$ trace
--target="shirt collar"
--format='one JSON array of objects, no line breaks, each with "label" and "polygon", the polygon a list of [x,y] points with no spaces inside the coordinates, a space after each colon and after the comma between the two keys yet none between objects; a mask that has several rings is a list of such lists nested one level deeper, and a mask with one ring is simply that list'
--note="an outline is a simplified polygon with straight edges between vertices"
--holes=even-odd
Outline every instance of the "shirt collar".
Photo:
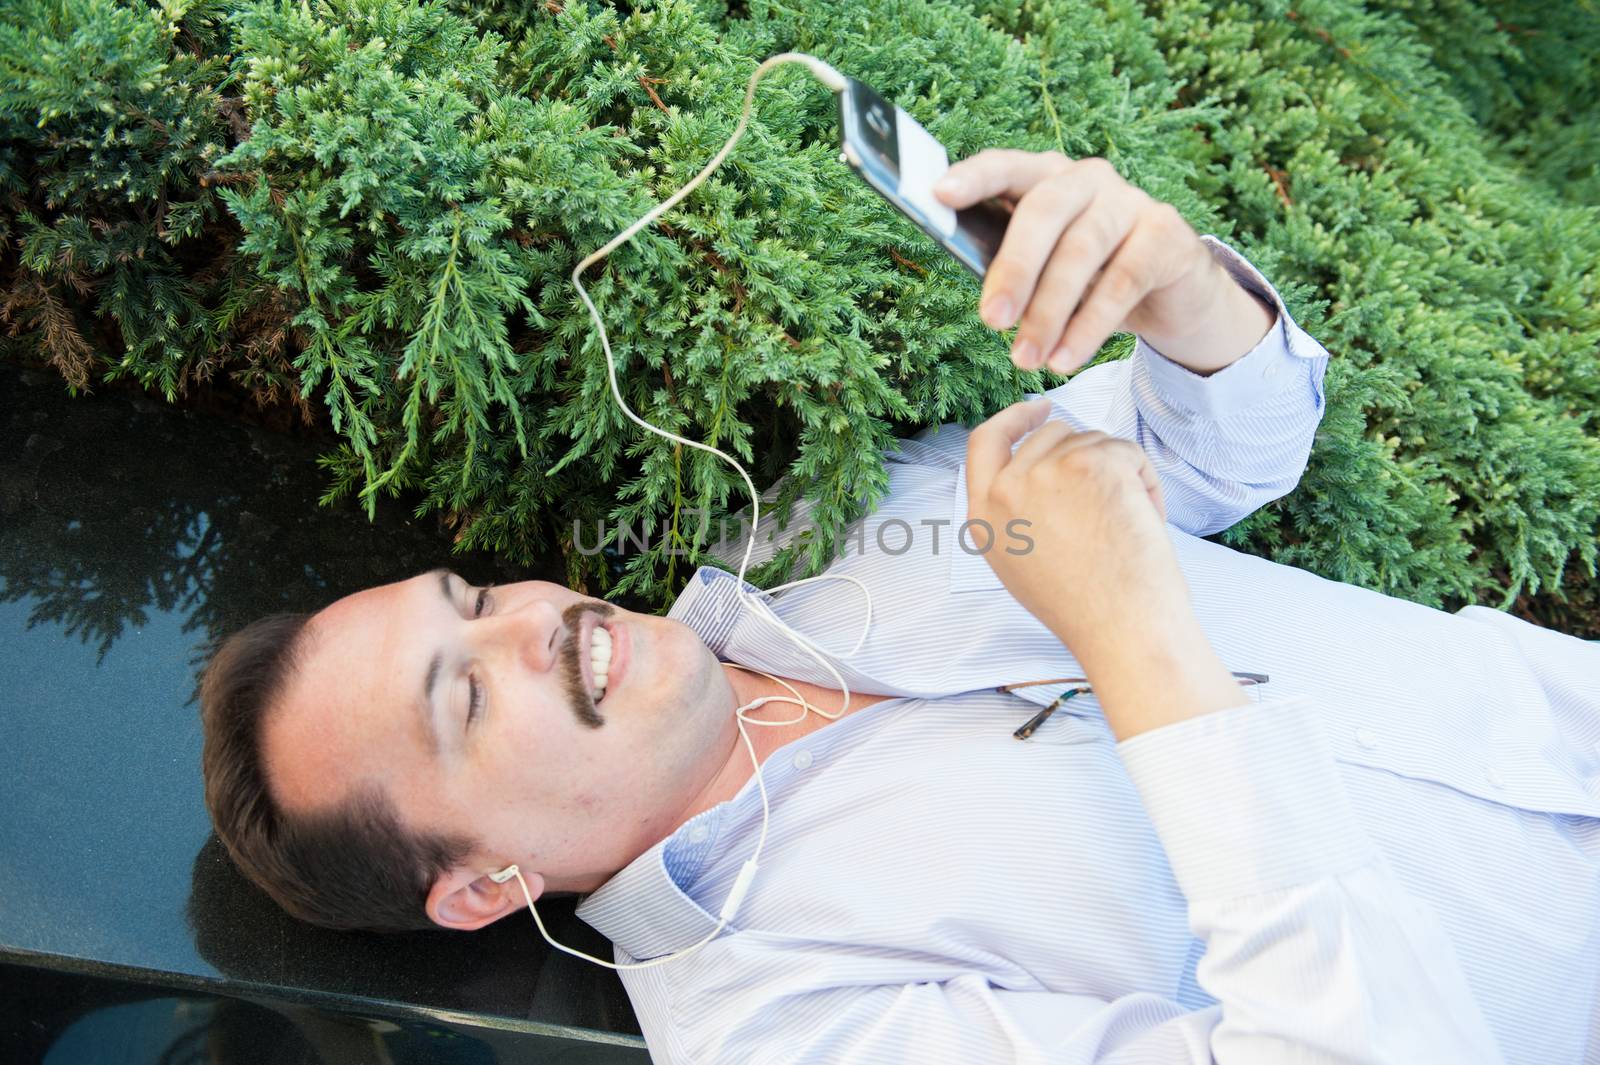
[{"label": "shirt collar", "polygon": [[[772,622],[773,617],[804,630],[804,623],[783,616],[786,608],[783,598],[772,599],[766,592],[724,570],[707,566],[698,568],[666,615],[692,628],[718,659],[833,688],[838,682],[816,657],[799,647]],[[871,691],[893,695],[913,694],[890,677],[865,673],[853,665],[835,658],[833,664],[852,691]],[[827,651],[837,639],[848,650],[848,637],[835,634],[805,633]]]},{"label": "shirt collar", "polygon": [[712,652],[720,658],[741,612],[740,588],[755,596],[764,594],[755,586],[715,567],[704,566],[697,569],[670,608],[667,617],[679,621],[695,631]]},{"label": "shirt collar", "polygon": [[[825,639],[824,634],[808,631],[805,622],[786,612],[783,598],[769,599],[767,593],[727,571],[713,567],[699,567],[666,615],[691,627],[719,659],[830,687],[837,682],[817,660],[785,637],[769,622],[756,616],[756,611],[768,611],[792,624],[812,639]],[[876,661],[867,673],[858,665],[835,659],[833,663],[853,691],[872,691],[885,694],[933,697],[990,687],[1024,678],[999,663],[982,663],[950,691],[923,691],[914,660]],[[955,589],[1011,597],[981,555],[956,552]],[[1048,705],[1071,685],[1059,684],[1017,688],[1014,695],[1040,706]],[[1073,716],[1097,716],[1099,711],[1083,701],[1062,704],[1060,711]],[[1058,676],[1077,672],[1076,663],[1064,653]],[[964,477],[957,479],[959,509],[965,511]],[[740,587],[751,593],[748,601],[741,596]]]},{"label": "shirt collar", "polygon": [[726,805],[718,805],[690,819],[674,833],[651,847],[581,902],[575,913],[631,958],[645,960],[681,950],[707,937],[715,927],[718,919],[695,902],[678,884],[692,882],[705,858],[715,845]]}]

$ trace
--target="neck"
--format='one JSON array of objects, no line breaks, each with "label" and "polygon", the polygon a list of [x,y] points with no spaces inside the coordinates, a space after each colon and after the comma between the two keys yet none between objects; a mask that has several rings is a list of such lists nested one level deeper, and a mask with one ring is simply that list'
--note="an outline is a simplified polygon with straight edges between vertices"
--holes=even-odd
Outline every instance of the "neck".
[{"label": "neck", "polygon": [[[719,770],[667,829],[666,836],[700,813],[733,798],[755,773],[733,711],[765,696],[794,697],[786,686],[770,678],[723,663],[721,667],[729,689],[726,726],[717,741],[722,754]],[[744,713],[751,720],[789,721],[800,718],[791,724],[767,726],[744,724],[758,761],[762,763],[777,749],[831,723],[831,719],[804,709],[789,702],[773,702]],[[851,691],[847,709],[843,691],[784,677],[811,705],[831,715],[849,714],[893,696]],[[558,884],[553,878],[547,881],[548,890],[594,891],[609,879],[611,872],[580,883]]]},{"label": "neck", "polygon": [[[754,775],[750,754],[733,717],[733,707],[743,707],[760,698],[774,696],[794,699],[794,694],[780,682],[724,663],[722,668],[732,691],[733,704],[729,709],[729,722],[724,736],[728,752],[718,772],[677,821],[679,825],[718,804],[733,798]],[[831,719],[789,702],[773,702],[745,712],[745,726],[758,761],[762,763],[776,750],[831,723]],[[782,678],[815,708],[831,715],[849,714],[892,696],[850,692],[847,708],[843,691],[789,678]],[[755,725],[749,721],[761,721],[790,722],[780,725]]]}]

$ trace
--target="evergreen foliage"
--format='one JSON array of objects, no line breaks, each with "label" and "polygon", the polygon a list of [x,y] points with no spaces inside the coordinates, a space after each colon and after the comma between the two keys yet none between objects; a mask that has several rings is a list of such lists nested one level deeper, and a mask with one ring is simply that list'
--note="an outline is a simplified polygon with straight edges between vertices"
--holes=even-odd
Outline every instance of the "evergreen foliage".
[{"label": "evergreen foliage", "polygon": [[[176,400],[192,382],[221,380],[336,429],[325,502],[407,494],[418,516],[437,514],[459,543],[530,563],[559,547],[575,585],[660,606],[704,555],[703,527],[745,507],[742,481],[719,459],[639,431],[611,403],[601,345],[568,277],[574,263],[695,175],[731,132],[754,64],[778,50],[810,50],[904,106],[960,157],[994,144],[1107,157],[1131,180],[1236,246],[1276,282],[1298,319],[1332,350],[1328,409],[1302,486],[1220,537],[1286,563],[1437,606],[1576,592],[1593,602],[1600,513],[1600,225],[1600,17],[1591,0],[1553,6],[1533,0],[1106,0],[644,1],[631,6],[590,0],[6,0],[0,36],[0,309],[10,357],[52,363],[74,389],[125,376]],[[584,278],[607,323],[627,400],[651,422],[737,453],[784,512],[804,495],[821,530],[834,533],[884,491],[883,447],[922,425],[978,419],[1057,378],[1011,368],[1006,341],[978,321],[973,280],[838,163],[833,98],[797,67],[764,79],[747,135],[715,176]],[[588,554],[600,520],[653,530],[648,551]],[[826,535],[777,558],[757,579],[814,570],[828,557]]]}]

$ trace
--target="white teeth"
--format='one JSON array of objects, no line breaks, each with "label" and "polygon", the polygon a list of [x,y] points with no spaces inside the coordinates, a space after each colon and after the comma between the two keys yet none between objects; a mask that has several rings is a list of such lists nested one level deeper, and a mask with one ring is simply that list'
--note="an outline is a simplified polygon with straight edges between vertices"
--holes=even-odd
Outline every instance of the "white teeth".
[{"label": "white teeth", "polygon": [[612,637],[608,631],[597,625],[592,632],[591,657],[591,667],[594,683],[596,700],[602,698],[608,683],[608,672],[613,650]]}]

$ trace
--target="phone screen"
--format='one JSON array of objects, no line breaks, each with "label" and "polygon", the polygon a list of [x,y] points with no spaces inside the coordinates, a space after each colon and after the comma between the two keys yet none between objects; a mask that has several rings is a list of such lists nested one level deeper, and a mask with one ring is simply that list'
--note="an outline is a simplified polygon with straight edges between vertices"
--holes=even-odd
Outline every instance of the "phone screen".
[{"label": "phone screen", "polygon": [[863,179],[981,279],[998,250],[1011,214],[996,202],[988,201],[953,211],[934,197],[930,187],[950,167],[946,148],[908,114],[853,77],[839,96],[843,161],[849,164]]}]

